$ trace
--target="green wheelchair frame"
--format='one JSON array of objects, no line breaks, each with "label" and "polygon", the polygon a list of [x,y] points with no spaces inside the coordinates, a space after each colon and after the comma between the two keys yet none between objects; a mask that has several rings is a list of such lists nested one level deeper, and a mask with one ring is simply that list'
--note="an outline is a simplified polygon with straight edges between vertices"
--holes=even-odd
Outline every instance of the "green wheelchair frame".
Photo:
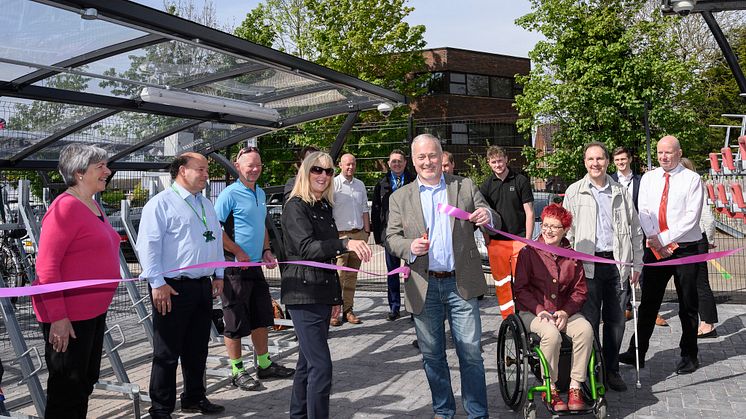
[{"label": "green wheelchair frame", "polygon": [[[537,393],[546,395],[545,404],[548,411],[554,416],[593,414],[598,418],[606,418],[604,362],[597,343],[594,338],[594,344],[588,364],[588,378],[581,388],[586,402],[591,401],[587,409],[576,411],[554,411],[551,407],[551,385],[547,361],[538,344],[531,337],[517,314],[512,314],[502,322],[498,335],[498,347],[497,362],[501,396],[508,407],[515,411],[522,411],[524,417],[532,419],[536,417],[536,404],[534,400]],[[540,384],[528,388],[529,373],[533,373]],[[561,383],[564,377],[560,377]]]}]

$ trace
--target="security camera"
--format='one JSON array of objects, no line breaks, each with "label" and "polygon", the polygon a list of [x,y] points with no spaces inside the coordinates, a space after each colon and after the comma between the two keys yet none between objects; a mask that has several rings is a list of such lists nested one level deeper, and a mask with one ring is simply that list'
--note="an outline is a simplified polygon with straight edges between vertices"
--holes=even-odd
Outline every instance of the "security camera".
[{"label": "security camera", "polygon": [[[698,0],[670,0],[666,1],[664,0],[664,8],[667,6],[674,12],[682,16],[686,16],[690,14],[694,8]],[[669,3],[667,5],[665,3]]]},{"label": "security camera", "polygon": [[392,105],[386,102],[382,102],[384,103],[380,103],[377,107],[378,112],[382,114],[384,117],[388,118],[392,112],[394,108]]}]

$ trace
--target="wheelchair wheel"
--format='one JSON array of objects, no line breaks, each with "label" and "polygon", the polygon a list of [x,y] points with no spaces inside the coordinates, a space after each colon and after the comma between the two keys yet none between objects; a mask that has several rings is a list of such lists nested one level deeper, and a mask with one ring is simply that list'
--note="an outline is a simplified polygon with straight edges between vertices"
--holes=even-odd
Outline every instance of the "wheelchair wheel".
[{"label": "wheelchair wheel", "polygon": [[597,419],[602,419],[606,418],[607,414],[607,405],[606,401],[604,397],[601,397],[598,402],[596,407],[594,410],[594,414]]},{"label": "wheelchair wheel", "polygon": [[497,365],[501,396],[508,407],[515,411],[519,411],[524,403],[527,391],[528,355],[529,350],[525,330],[521,321],[516,315],[512,315],[503,321],[500,327],[498,337],[498,352]]},{"label": "wheelchair wheel", "polygon": [[524,419],[535,419],[537,415],[536,410],[536,406],[534,402],[529,402],[524,405],[522,412]]}]

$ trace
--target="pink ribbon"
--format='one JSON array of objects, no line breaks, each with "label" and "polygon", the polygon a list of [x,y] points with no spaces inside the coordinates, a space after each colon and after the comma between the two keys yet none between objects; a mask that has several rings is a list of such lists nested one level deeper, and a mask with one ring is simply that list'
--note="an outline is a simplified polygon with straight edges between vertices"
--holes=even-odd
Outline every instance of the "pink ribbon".
[{"label": "pink ribbon", "polygon": [[[525,244],[529,246],[549,252],[563,257],[575,259],[588,262],[625,265],[632,265],[632,263],[603,258],[597,256],[579,252],[571,249],[562,248],[531,240],[505,232],[495,228],[490,224],[483,226],[489,230]],[[725,257],[732,255],[741,251],[743,247],[735,249],[696,255],[650,263],[643,263],[644,266],[667,266],[697,263]],[[449,205],[437,204],[437,210],[446,214],[462,220],[468,220],[471,215],[471,213]]]},{"label": "pink ribbon", "polygon": [[[119,278],[117,279],[88,279],[33,285],[16,288],[0,288],[0,298],[4,298],[30,296],[48,293],[101,285],[105,285],[122,282],[128,282],[142,280],[139,278]],[[310,261],[286,261],[277,263],[284,264],[289,264],[307,266],[325,269],[364,273],[376,277],[398,274],[402,274],[403,278],[408,278],[410,273],[410,268],[405,265],[384,274],[375,273],[343,266],[338,266],[333,264]],[[271,265],[264,262],[259,263],[255,262],[232,262],[222,261],[220,262],[209,262],[182,267],[163,272],[162,274],[194,269],[237,267],[258,267]]]}]

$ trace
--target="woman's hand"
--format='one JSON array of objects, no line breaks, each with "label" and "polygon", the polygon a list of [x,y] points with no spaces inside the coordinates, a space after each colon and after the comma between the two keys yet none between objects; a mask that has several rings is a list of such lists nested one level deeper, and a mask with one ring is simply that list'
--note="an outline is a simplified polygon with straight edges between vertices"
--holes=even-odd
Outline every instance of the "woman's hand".
[{"label": "woman's hand", "polygon": [[365,241],[361,240],[348,240],[347,246],[347,250],[356,253],[359,259],[364,262],[368,262],[371,258],[372,252],[370,248]]},{"label": "woman's hand", "polygon": [[69,339],[71,338],[75,339],[76,337],[74,330],[68,317],[60,320],[56,321],[51,324],[49,336],[49,343],[53,345],[53,349],[57,352],[66,352],[69,343]]},{"label": "woman's hand", "polygon": [[564,332],[566,328],[568,319],[568,314],[564,311],[563,310],[559,310],[554,313],[555,323],[555,324],[557,328],[560,332]]},{"label": "woman's hand", "polygon": [[555,323],[555,319],[554,319],[553,315],[546,311],[541,311],[537,316],[541,322],[551,323]]}]

